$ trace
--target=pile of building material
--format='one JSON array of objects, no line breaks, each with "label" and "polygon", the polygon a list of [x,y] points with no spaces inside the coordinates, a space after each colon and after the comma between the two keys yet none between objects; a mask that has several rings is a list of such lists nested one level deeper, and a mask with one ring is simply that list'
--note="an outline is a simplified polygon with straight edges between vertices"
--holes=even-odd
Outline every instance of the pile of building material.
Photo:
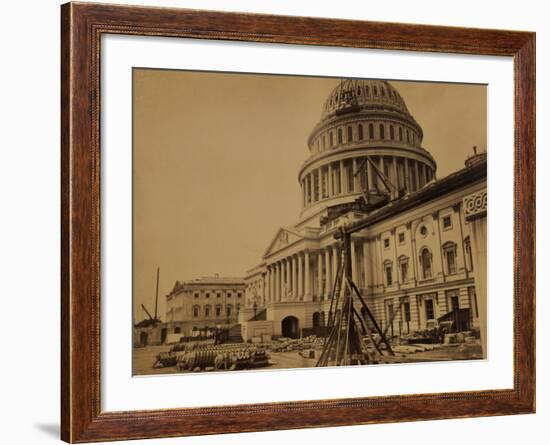
[{"label": "pile of building material", "polygon": [[255,346],[239,344],[226,344],[220,345],[206,344],[196,344],[184,343],[185,346],[173,347],[170,351],[158,353],[154,367],[158,368],[176,366],[179,371],[220,370],[229,370],[248,369],[269,366],[269,356],[265,349]]},{"label": "pile of building material", "polygon": [[282,337],[278,338],[274,343],[273,341],[269,347],[273,352],[290,352],[294,351],[298,352],[308,350],[322,349],[323,345],[323,338],[311,335],[300,339],[293,339]]}]

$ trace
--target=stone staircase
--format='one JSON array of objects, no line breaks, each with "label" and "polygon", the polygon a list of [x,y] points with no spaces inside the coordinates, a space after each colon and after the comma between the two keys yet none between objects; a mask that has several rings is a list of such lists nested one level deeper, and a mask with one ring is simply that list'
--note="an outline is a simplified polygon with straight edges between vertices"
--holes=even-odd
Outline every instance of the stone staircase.
[{"label": "stone staircase", "polygon": [[228,330],[228,331],[227,343],[239,343],[243,342],[243,339],[241,333],[241,324],[237,324],[233,326]]}]

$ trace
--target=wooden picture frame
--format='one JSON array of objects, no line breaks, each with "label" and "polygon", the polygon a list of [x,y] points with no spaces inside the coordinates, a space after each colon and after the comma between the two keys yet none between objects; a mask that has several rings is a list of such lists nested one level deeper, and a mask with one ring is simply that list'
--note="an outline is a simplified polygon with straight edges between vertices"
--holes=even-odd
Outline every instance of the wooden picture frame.
[{"label": "wooden picture frame", "polygon": [[[69,3],[61,6],[61,171],[62,233],[61,256],[61,353],[61,436],[67,443],[179,436],[436,419],[533,413],[535,409],[535,33],[311,18],[83,3]],[[100,39],[103,34],[117,34],[331,46],[506,56],[514,57],[515,83],[514,277],[514,389],[258,404],[217,407],[121,412],[102,412],[100,402],[100,138]]]}]

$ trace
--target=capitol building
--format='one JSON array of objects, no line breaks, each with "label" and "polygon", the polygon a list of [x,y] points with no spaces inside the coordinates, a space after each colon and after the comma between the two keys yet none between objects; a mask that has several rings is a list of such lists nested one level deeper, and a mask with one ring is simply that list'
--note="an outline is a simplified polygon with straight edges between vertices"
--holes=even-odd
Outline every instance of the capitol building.
[{"label": "capitol building", "polygon": [[[442,178],[437,177],[437,160],[422,146],[423,131],[397,90],[388,81],[346,79],[331,91],[322,107],[320,118],[306,141],[310,153],[296,172],[301,193],[301,210],[293,226],[273,228],[273,238],[255,267],[246,272],[240,282],[223,283],[231,287],[222,290],[238,296],[236,302],[231,301],[233,312],[220,304],[218,318],[231,317],[240,327],[244,341],[261,335],[295,337],[321,332],[327,323],[331,296],[340,256],[340,242],[334,237],[341,226],[361,222],[362,228],[353,233],[351,241],[352,277],[377,321],[391,335],[402,335],[434,327],[445,314],[462,312],[463,331],[477,326],[483,333],[485,324],[487,167],[485,152],[474,153],[465,161],[464,168]],[[188,326],[208,323],[208,317],[215,319],[217,300],[218,289],[206,290],[204,294],[189,290],[188,307],[176,297],[189,285],[183,283],[167,297],[167,322],[173,324],[178,321],[177,311],[195,318]],[[205,280],[205,286],[219,286],[219,282]]]},{"label": "capitol building", "polygon": [[[395,336],[433,327],[435,322],[446,314],[461,309],[467,313],[467,328],[484,326],[485,276],[476,279],[476,267],[485,271],[487,175],[486,153],[475,153],[466,161],[463,169],[443,178],[437,178],[437,160],[422,146],[423,132],[399,93],[389,82],[378,80],[343,80],[328,96],[322,108],[320,119],[307,140],[309,155],[298,169],[298,181],[301,188],[302,209],[294,226],[278,228],[259,263],[245,274],[245,308],[239,314],[244,339],[263,334],[292,337],[316,332],[327,323],[332,289],[340,256],[340,245],[334,236],[339,226],[357,221],[373,221],[352,236],[351,245],[353,278],[378,322]],[[474,221],[484,220],[482,230],[472,233]],[[359,205],[361,200],[372,203],[370,211]],[[384,196],[387,204],[375,207]]]}]

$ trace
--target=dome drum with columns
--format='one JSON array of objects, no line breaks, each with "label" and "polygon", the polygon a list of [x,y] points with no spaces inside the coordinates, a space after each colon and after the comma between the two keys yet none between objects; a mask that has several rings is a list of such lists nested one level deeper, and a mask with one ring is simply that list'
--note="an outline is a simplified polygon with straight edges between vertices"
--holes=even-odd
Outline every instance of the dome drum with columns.
[{"label": "dome drum with columns", "polygon": [[[423,135],[422,129],[409,112],[404,101],[395,88],[385,81],[349,79],[341,82],[330,94],[323,107],[320,121],[313,130],[308,141],[310,156],[301,167],[298,177],[302,192],[302,216],[308,216],[328,206],[351,202],[365,190],[374,195],[385,188],[375,171],[376,167],[400,190],[410,193],[421,188],[435,178],[436,164],[430,153],[421,146]],[[364,162],[367,155],[375,165]]]}]

